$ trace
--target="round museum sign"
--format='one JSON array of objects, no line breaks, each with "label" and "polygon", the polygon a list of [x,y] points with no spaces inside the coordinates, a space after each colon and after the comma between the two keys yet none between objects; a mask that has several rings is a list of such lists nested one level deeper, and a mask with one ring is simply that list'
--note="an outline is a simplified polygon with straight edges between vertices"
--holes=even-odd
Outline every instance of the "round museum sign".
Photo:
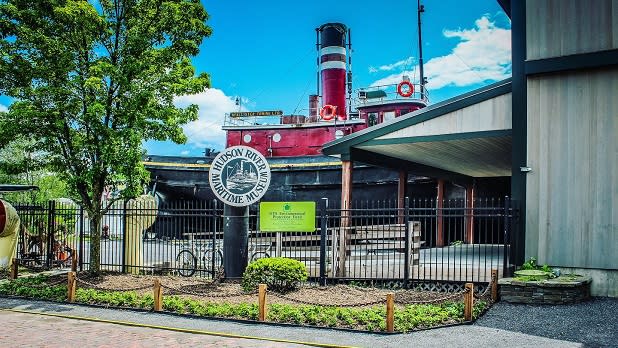
[{"label": "round museum sign", "polygon": [[234,206],[247,206],[256,202],[262,198],[269,186],[271,178],[271,173],[270,168],[264,156],[252,148],[245,146],[234,146],[225,149],[215,157],[211,165],[209,173],[209,180],[210,186],[216,196],[226,204]]}]

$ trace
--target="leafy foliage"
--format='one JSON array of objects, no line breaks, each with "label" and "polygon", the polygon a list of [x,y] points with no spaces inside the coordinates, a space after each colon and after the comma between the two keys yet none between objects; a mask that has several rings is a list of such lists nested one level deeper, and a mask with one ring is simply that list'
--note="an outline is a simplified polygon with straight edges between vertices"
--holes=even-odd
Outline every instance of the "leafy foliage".
[{"label": "leafy foliage", "polygon": [[[545,264],[541,266],[537,264],[537,259],[531,256],[527,261],[522,264],[520,271],[516,271],[517,278],[523,281],[536,281],[543,280],[549,278],[554,278],[558,276],[554,270],[549,266]],[[524,271],[540,271],[537,273],[531,273],[521,272]]]},{"label": "leafy foliage", "polygon": [[0,148],[5,147],[16,135],[26,138],[37,151],[46,154],[45,159],[51,170],[58,173],[89,214],[94,235],[91,270],[98,273],[100,220],[103,213],[113,201],[104,203],[102,199],[104,191],[121,189],[125,198],[138,195],[148,174],[141,162],[143,154],[142,143],[149,139],[181,143],[187,140],[180,126],[197,118],[197,106],[177,107],[173,103],[176,96],[199,93],[210,86],[209,75],[196,73],[189,57],[198,54],[201,41],[212,33],[206,22],[208,15],[199,0],[100,0],[97,6],[82,0],[7,0],[0,3],[0,93],[14,98],[8,112],[0,112]]},{"label": "leafy foliage", "polygon": [[248,291],[254,291],[259,284],[266,284],[269,289],[277,291],[288,291],[296,288],[302,282],[307,280],[308,274],[304,264],[299,261],[291,259],[279,257],[267,258],[259,259],[250,263],[247,267],[243,275],[242,284],[243,290]]},{"label": "leafy foliage", "polygon": [[[305,305],[269,304],[267,321],[305,325],[359,329],[371,331],[385,331],[386,309],[382,307],[362,308],[351,308]],[[395,330],[402,332],[448,324],[463,322],[464,306],[462,302],[447,302],[440,304],[414,304],[395,308],[394,317]],[[163,308],[168,311],[199,316],[257,320],[258,316],[258,305],[254,303],[215,303],[174,295],[163,297]],[[75,302],[80,303],[147,309],[153,308],[154,300],[152,294],[139,294],[133,291],[107,291],[77,288]],[[66,301],[66,284],[47,287],[43,286],[48,279],[44,276],[37,276],[0,283],[0,294],[21,296],[58,301]],[[476,300],[472,315],[477,318],[487,307],[487,302]]]}]

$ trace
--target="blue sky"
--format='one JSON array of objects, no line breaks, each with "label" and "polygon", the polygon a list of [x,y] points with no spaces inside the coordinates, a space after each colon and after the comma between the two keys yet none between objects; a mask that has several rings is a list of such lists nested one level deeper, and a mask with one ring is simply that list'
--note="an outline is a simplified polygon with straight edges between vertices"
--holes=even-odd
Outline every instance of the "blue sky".
[{"label": "blue sky", "polygon": [[[354,88],[399,81],[403,73],[418,81],[417,60],[418,56],[416,6],[417,1],[319,0],[301,2],[285,0],[263,1],[238,1],[202,0],[210,17],[208,24],[213,30],[212,36],[204,40],[200,54],[193,59],[197,71],[211,74],[212,88],[200,94],[178,98],[177,105],[181,106],[193,103],[200,106],[200,119],[184,127],[189,139],[187,144],[179,145],[157,142],[146,142],[145,147],[149,154],[200,156],[205,147],[220,149],[224,146],[225,134],[220,128],[225,113],[239,110],[234,104],[235,97],[243,98],[242,109],[252,111],[276,109],[289,113],[307,113],[308,95],[316,92],[316,69],[315,28],[324,23],[339,22],[346,24],[352,32]],[[430,102],[434,103],[510,76],[510,22],[495,0],[477,0],[464,2],[455,0],[423,0],[426,10],[423,16],[423,50]],[[7,99],[0,98],[0,110],[10,103]]]}]

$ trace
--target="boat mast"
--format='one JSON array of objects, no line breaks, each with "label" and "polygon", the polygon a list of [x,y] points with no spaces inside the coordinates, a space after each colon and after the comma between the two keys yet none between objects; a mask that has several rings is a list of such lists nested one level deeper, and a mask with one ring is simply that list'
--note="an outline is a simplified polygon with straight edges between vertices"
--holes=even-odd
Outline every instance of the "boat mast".
[{"label": "boat mast", "polygon": [[421,0],[417,0],[418,8],[417,15],[418,13],[418,35],[419,55],[419,59],[420,81],[420,96],[421,100],[425,100],[425,81],[423,65],[422,43],[421,24],[421,13],[424,12],[424,5],[421,5]]}]

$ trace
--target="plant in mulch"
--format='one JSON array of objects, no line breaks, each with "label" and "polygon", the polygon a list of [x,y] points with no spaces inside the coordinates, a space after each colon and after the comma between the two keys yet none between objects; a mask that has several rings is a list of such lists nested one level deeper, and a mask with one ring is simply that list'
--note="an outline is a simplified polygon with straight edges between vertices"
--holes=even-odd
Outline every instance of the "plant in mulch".
[{"label": "plant in mulch", "polygon": [[[268,305],[267,321],[293,324],[357,329],[369,331],[385,331],[386,309],[382,306],[349,308],[333,306],[277,304]],[[463,322],[464,304],[451,301],[437,304],[412,304],[395,307],[394,322],[395,331],[401,332]],[[203,300],[175,295],[166,295],[163,299],[163,307],[166,311],[199,316],[253,320],[258,320],[258,303],[214,303]],[[12,295],[56,301],[66,301],[67,289],[66,282],[53,281],[47,276],[36,276],[0,283],[0,295]],[[154,301],[152,294],[140,294],[134,291],[115,291],[81,288],[77,288],[75,302],[80,303],[130,308],[153,309]],[[480,300],[475,302],[472,316],[477,317],[489,306],[487,302]]]},{"label": "plant in mulch", "polygon": [[268,289],[281,292],[286,292],[297,288],[300,283],[307,280],[308,274],[304,264],[297,260],[279,257],[264,258],[251,262],[247,267],[242,278],[242,286],[243,290],[249,292],[254,290],[260,284],[266,284]]}]

